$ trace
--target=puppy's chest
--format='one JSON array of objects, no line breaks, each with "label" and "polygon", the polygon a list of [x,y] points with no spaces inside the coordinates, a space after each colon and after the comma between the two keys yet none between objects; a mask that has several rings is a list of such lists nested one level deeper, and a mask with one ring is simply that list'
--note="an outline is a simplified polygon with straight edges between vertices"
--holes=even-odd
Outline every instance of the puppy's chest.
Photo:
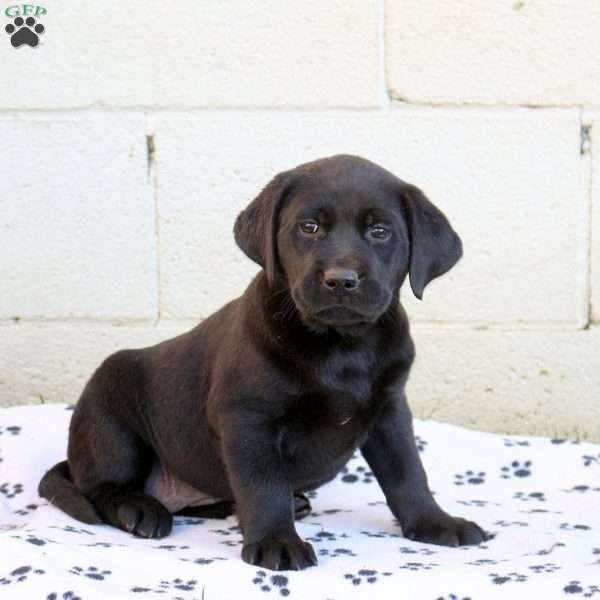
[{"label": "puppy's chest", "polygon": [[290,451],[306,447],[334,454],[345,451],[358,444],[369,426],[373,416],[377,411],[378,400],[375,390],[377,368],[371,355],[334,355],[323,361],[314,369],[314,378],[308,378],[306,387],[290,408],[285,420],[284,441]]}]

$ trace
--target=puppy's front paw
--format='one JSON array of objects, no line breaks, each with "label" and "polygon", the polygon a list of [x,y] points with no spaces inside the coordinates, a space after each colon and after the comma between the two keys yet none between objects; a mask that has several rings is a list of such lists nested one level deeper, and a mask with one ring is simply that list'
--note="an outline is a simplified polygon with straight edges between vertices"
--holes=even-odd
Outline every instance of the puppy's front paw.
[{"label": "puppy's front paw", "polygon": [[296,535],[285,536],[279,535],[265,537],[258,542],[244,545],[242,552],[242,558],[245,562],[273,570],[300,570],[317,564],[317,558],[311,545]]},{"label": "puppy's front paw", "polygon": [[477,545],[490,538],[476,523],[441,512],[433,515],[423,516],[410,521],[402,527],[404,536],[409,539],[425,543],[455,547],[463,545]]}]

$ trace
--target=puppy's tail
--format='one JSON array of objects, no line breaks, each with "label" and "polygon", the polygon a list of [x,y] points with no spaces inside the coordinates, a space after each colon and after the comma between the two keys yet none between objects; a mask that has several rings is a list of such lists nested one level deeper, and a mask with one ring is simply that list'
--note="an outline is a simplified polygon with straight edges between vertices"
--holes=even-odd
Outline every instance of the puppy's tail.
[{"label": "puppy's tail", "polygon": [[42,478],[38,487],[38,492],[40,496],[46,498],[49,502],[76,519],[88,524],[98,524],[103,522],[90,500],[78,491],[71,479],[70,471],[67,460],[58,463],[48,471]]}]

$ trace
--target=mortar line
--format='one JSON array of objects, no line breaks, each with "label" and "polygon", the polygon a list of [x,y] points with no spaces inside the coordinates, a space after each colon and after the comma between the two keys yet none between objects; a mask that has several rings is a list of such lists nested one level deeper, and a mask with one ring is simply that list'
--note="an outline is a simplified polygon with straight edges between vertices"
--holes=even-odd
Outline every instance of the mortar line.
[{"label": "mortar line", "polygon": [[157,311],[154,326],[158,325],[161,319],[162,297],[161,272],[161,255],[160,232],[160,221],[158,197],[158,182],[156,152],[157,148],[156,141],[156,130],[154,122],[154,114],[150,112],[145,112],[145,131],[148,147],[148,181],[151,186],[154,212],[154,232],[155,236],[156,268],[156,293]]},{"label": "mortar line", "polygon": [[586,247],[587,259],[587,322],[585,328],[589,328],[594,323],[593,304],[593,297],[592,260],[593,242],[594,196],[595,173],[594,172],[595,154],[593,120],[586,124],[586,111],[582,106],[581,115],[581,122],[582,132],[584,126],[589,127],[587,141],[587,207],[587,230],[586,235],[587,249]]},{"label": "mortar line", "polygon": [[378,68],[378,94],[382,110],[388,112],[391,108],[392,101],[390,97],[387,78],[386,63],[386,17],[385,4],[386,0],[378,0],[378,51],[379,55]]},{"label": "mortar line", "polygon": [[[121,116],[150,112],[154,114],[199,115],[237,112],[242,113],[287,114],[310,115],[319,114],[335,116],[340,114],[355,115],[380,115],[388,112],[380,106],[351,107],[347,106],[267,106],[244,106],[226,105],[210,107],[179,105],[154,106],[140,105],[118,107],[90,106],[63,108],[0,108],[0,118],[24,118],[33,117],[42,118],[54,115],[74,118],[87,114]],[[488,111],[494,113],[503,113],[533,111],[564,111],[583,108],[579,103],[534,105],[530,104],[514,104],[498,102],[494,104],[478,103],[433,103],[396,99],[388,93],[389,109],[400,111],[414,109],[481,111]],[[584,105],[585,110],[599,110],[600,105]]]}]

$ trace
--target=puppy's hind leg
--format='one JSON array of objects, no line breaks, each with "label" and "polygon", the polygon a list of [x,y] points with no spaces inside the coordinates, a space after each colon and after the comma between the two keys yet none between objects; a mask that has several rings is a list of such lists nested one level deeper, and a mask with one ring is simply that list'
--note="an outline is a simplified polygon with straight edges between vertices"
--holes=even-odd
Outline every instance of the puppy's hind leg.
[{"label": "puppy's hind leg", "polygon": [[103,521],[140,537],[151,538],[161,538],[169,534],[172,528],[173,518],[165,506],[155,498],[142,492],[154,458],[154,453],[134,430],[127,425],[124,419],[109,412],[105,403],[89,396],[95,396],[94,384],[90,381],[73,416],[69,441],[68,460],[73,483],[80,492],[90,500]]}]

